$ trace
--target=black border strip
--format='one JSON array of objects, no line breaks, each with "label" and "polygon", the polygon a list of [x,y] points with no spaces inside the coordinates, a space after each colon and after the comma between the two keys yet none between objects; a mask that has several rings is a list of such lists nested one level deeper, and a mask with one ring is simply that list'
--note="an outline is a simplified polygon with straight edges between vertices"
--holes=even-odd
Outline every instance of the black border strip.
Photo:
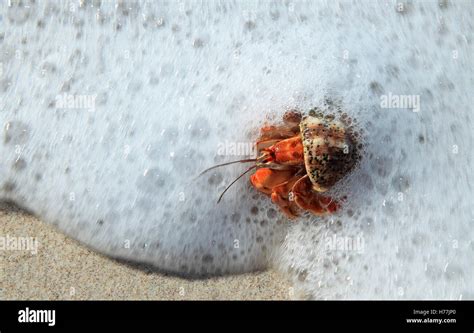
[{"label": "black border strip", "polygon": [[[186,321],[247,320],[269,320],[275,323],[284,320],[313,321],[339,327],[383,328],[396,327],[411,330],[437,330],[455,332],[461,327],[468,332],[474,332],[474,301],[273,301],[154,301],[0,301],[0,332],[42,330],[48,331],[74,328],[117,327],[148,325],[152,322],[167,320],[182,322]],[[55,310],[56,326],[50,327],[45,323],[18,323],[18,312],[28,307],[30,309]],[[457,323],[430,323],[410,324],[406,322],[411,318],[428,318],[455,319]],[[424,315],[420,314],[420,310],[429,312]]]}]

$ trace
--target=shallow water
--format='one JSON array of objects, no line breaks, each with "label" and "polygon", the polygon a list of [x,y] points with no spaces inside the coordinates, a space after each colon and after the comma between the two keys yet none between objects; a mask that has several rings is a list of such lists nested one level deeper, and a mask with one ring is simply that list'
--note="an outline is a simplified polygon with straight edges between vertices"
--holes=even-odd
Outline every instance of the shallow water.
[{"label": "shallow water", "polygon": [[[195,2],[171,3],[94,1],[72,2],[41,1],[3,2],[0,8],[0,95],[0,121],[4,126],[0,149],[0,198],[16,202],[83,243],[110,256],[150,263],[162,270],[186,276],[225,274],[275,267],[293,279],[295,298],[430,298],[459,299],[474,298],[473,163],[473,25],[474,7],[470,1],[376,2],[229,2],[207,1],[203,6]],[[245,180],[237,183],[217,206],[217,196],[245,167],[237,164],[195,180],[200,171],[216,163],[241,158],[222,146],[254,142],[259,125],[268,119],[279,119],[287,107],[305,109],[323,105],[327,100],[343,109],[363,131],[364,155],[359,167],[334,190],[349,197],[339,214],[326,218],[304,216],[295,223],[288,222],[266,198],[256,193]],[[412,96],[413,105],[382,104],[383,97]]]}]

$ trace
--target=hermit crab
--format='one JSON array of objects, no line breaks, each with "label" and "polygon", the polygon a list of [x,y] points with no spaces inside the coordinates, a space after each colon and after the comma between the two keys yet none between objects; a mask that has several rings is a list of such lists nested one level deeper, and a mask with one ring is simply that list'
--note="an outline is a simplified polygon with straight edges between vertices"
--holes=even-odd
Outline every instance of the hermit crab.
[{"label": "hermit crab", "polygon": [[290,110],[284,113],[281,124],[263,126],[260,130],[260,135],[256,143],[257,158],[246,159],[219,164],[205,170],[201,174],[218,167],[235,163],[243,163],[256,162],[232,182],[223,192],[218,200],[219,203],[224,194],[236,181],[249,172],[256,169],[250,177],[251,184],[259,191],[270,197],[273,203],[277,205],[287,217],[292,218],[299,216],[301,211],[308,211],[316,215],[322,215],[335,212],[340,206],[340,202],[322,194],[327,191],[348,173],[355,165],[358,159],[358,147],[356,143],[354,134],[343,116],[342,120],[336,120],[335,116],[329,114],[325,115],[312,109],[306,116],[295,110]]}]

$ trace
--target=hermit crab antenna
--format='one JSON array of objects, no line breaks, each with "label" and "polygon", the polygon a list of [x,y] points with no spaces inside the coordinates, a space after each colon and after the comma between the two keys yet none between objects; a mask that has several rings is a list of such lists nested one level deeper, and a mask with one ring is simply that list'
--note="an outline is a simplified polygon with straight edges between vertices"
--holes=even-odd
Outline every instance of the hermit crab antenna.
[{"label": "hermit crab antenna", "polygon": [[239,176],[231,183],[226,187],[226,188],[221,194],[217,202],[218,203],[220,202],[223,196],[230,187],[242,177],[246,174],[253,169],[257,167],[255,164],[254,166],[253,166],[249,168]]},{"label": "hermit crab antenna", "polygon": [[199,177],[207,172],[216,168],[232,164],[239,163],[255,162],[258,160],[254,158],[255,159],[245,159],[234,161],[224,163],[213,166],[201,172],[197,177]]}]

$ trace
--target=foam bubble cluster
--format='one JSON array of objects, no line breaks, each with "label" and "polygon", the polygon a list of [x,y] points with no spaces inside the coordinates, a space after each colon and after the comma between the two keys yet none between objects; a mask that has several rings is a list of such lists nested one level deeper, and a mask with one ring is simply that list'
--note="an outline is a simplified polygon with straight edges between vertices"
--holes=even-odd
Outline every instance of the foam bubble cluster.
[{"label": "foam bubble cluster", "polygon": [[[204,5],[193,2],[172,3],[93,1],[11,1],[0,6],[0,83],[2,136],[0,146],[0,198],[18,203],[71,236],[97,250],[110,256],[152,264],[161,270],[189,276],[237,273],[274,266],[290,275],[300,298],[474,298],[473,246],[473,117],[472,112],[473,24],[474,8],[470,2],[397,2],[356,4],[348,2],[209,2]],[[199,172],[214,164],[249,156],[238,147],[252,146],[261,125],[267,121],[279,121],[287,108],[306,110],[327,104],[328,98],[344,109],[344,117],[356,123],[362,156],[356,169],[331,191],[347,198],[341,212],[324,218],[305,215],[292,224],[245,180],[237,183],[217,206],[217,196],[245,167],[237,164],[194,179]]]}]

